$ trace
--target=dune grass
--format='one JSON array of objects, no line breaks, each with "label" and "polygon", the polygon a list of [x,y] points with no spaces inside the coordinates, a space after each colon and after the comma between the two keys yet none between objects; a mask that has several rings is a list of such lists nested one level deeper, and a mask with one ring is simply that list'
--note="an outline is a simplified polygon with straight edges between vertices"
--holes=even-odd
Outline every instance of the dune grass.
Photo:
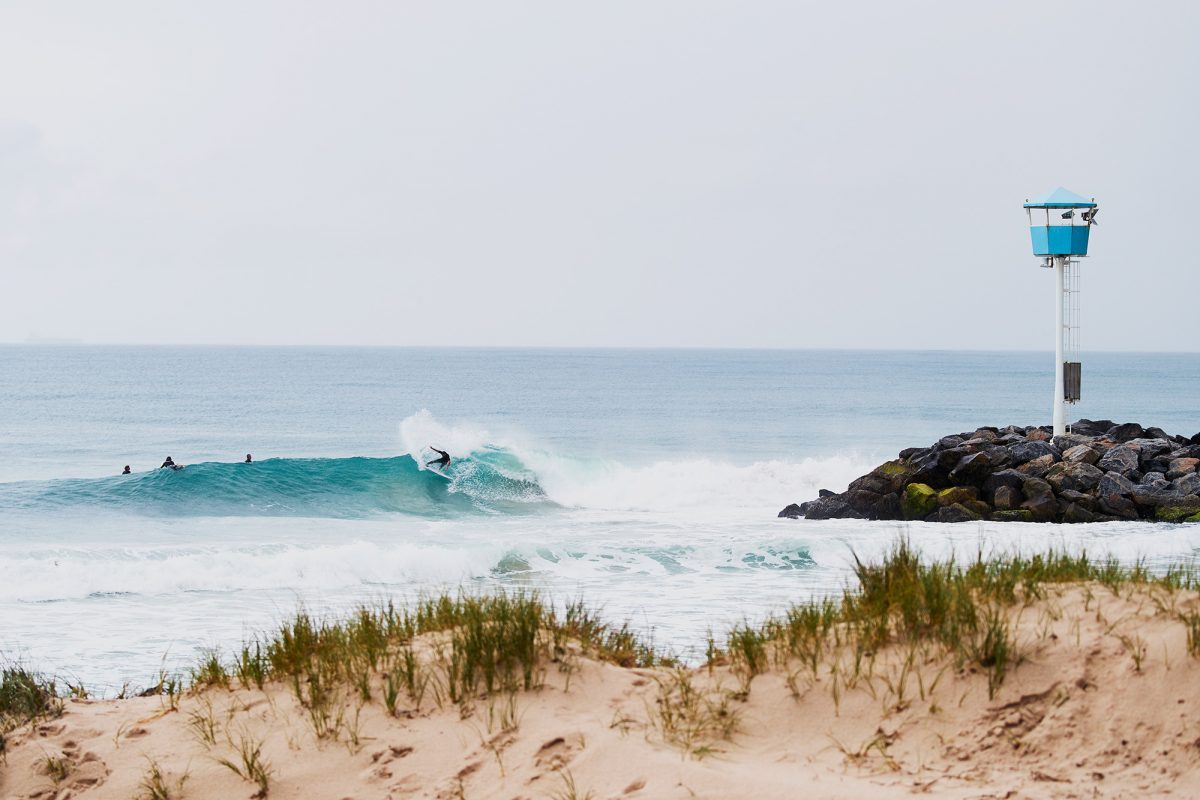
[{"label": "dune grass", "polygon": [[16,728],[29,722],[61,716],[63,709],[63,701],[55,681],[18,665],[0,667],[0,758],[4,757],[7,747],[6,735]]},{"label": "dune grass", "polygon": [[[425,702],[457,704],[467,716],[474,702],[499,692],[512,693],[541,688],[548,665],[554,664],[569,676],[578,654],[628,667],[675,663],[641,641],[627,626],[609,626],[579,602],[558,609],[535,592],[516,591],[486,595],[448,594],[422,598],[409,606],[386,602],[360,607],[344,618],[320,619],[302,609],[275,630],[245,641],[230,661],[214,651],[206,651],[191,672],[192,689],[241,687],[260,689],[270,682],[286,684],[306,713],[309,726],[318,740],[345,741],[352,747],[357,712],[364,703],[378,701],[393,715],[419,710]],[[195,725],[201,740],[213,740],[211,728],[202,717]]]},{"label": "dune grass", "polygon": [[[840,598],[793,606],[757,625],[744,623],[733,628],[727,638],[727,657],[746,685],[772,661],[781,667],[797,662],[816,676],[819,665],[848,650],[854,655],[850,684],[868,667],[875,653],[890,645],[908,649],[910,663],[918,648],[927,653],[932,646],[955,658],[959,665],[970,664],[982,668],[988,675],[991,697],[1020,658],[1010,627],[1008,608],[1044,597],[1048,585],[1097,582],[1115,592],[1129,584],[1151,585],[1170,590],[1197,588],[1196,576],[1183,568],[1153,576],[1140,562],[1126,568],[1113,558],[1094,562],[1083,552],[1050,551],[1032,556],[1013,555],[988,557],[980,552],[971,560],[924,560],[906,539],[897,541],[878,563],[866,563],[854,556],[855,585],[846,589]],[[1200,643],[1200,622],[1180,616],[1194,636]],[[1192,652],[1200,655],[1200,644]]]}]

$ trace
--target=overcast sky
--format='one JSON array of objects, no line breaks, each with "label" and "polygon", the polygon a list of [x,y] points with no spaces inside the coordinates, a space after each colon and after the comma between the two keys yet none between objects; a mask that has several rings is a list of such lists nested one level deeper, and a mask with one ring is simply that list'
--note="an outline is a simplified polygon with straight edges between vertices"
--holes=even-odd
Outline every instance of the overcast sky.
[{"label": "overcast sky", "polygon": [[0,341],[21,342],[32,336],[114,343],[817,347],[1048,349],[1053,346],[1053,276],[1032,257],[1022,201],[1060,185],[1097,199],[1102,208],[1083,270],[1083,349],[1200,350],[1194,306],[1200,287],[1195,243],[1200,130],[1200,5],[1194,3],[640,2],[161,2],[38,2],[0,3]]}]

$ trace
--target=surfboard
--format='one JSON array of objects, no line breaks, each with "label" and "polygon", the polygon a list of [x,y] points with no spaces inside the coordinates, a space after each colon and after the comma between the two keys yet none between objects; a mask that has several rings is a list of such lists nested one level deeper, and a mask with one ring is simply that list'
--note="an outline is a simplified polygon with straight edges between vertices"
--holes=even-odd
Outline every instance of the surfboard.
[{"label": "surfboard", "polygon": [[435,468],[431,466],[427,466],[426,470],[447,480],[452,480],[450,476]]}]

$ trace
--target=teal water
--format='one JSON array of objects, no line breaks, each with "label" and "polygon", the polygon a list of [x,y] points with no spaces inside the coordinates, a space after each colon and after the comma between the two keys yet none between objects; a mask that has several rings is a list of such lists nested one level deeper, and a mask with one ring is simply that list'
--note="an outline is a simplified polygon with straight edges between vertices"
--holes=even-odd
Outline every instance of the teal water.
[{"label": "teal water", "polygon": [[[188,663],[197,648],[231,644],[297,606],[336,610],[362,600],[448,587],[534,586],[561,598],[581,595],[681,651],[733,620],[841,588],[852,549],[870,554],[905,532],[931,551],[1072,543],[1165,563],[1194,556],[1199,526],[954,526],[777,520],[780,507],[845,483],[901,449],[984,424],[1046,424],[1051,357],[1045,354],[943,352],[31,347],[0,347],[0,651],[105,686],[148,680],[163,662]],[[1134,420],[1190,436],[1200,430],[1200,354],[1096,354],[1085,357],[1083,417]],[[455,456],[448,480],[420,468],[431,443]],[[155,469],[167,454],[187,467],[178,471]]]}]

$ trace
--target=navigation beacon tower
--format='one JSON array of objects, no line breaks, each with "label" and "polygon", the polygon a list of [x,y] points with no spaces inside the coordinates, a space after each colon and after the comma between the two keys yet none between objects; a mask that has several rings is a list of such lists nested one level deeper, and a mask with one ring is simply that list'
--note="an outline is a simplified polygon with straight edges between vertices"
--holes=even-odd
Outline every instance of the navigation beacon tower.
[{"label": "navigation beacon tower", "polygon": [[1079,257],[1087,257],[1089,235],[1099,209],[1094,198],[1090,200],[1060,187],[1051,193],[1024,204],[1029,220],[1034,255],[1043,259],[1043,266],[1054,270],[1056,278],[1055,303],[1055,380],[1053,410],[1053,431],[1056,436],[1066,433],[1065,405],[1080,400],[1079,323]]}]

